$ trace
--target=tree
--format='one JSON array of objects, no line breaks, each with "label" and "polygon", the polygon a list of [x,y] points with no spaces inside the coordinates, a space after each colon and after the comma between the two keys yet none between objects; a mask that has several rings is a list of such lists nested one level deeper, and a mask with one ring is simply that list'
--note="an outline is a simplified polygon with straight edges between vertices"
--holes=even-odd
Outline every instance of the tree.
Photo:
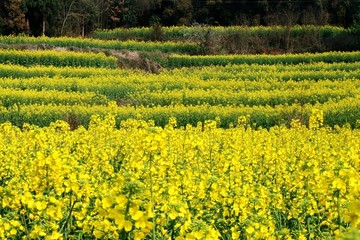
[{"label": "tree", "polygon": [[162,20],[165,24],[166,25],[190,25],[193,21],[193,8],[192,1],[190,0],[169,0],[166,6],[164,3],[163,17]]},{"label": "tree", "polygon": [[36,36],[41,35],[54,35],[57,33],[58,25],[58,20],[60,5],[60,0],[26,0],[27,16],[29,20],[30,29],[32,34]]},{"label": "tree", "polygon": [[157,18],[158,11],[161,7],[162,0],[125,0],[125,4],[124,6],[127,11],[124,11],[123,18],[123,23],[122,25],[129,27],[133,27],[138,25],[145,26],[150,24],[151,19]]},{"label": "tree", "polygon": [[4,1],[0,1],[0,34],[4,32],[5,31],[4,27],[5,29],[5,14],[4,9],[5,11]]},{"label": "tree", "polygon": [[334,25],[338,25],[346,27],[350,27],[356,20],[356,15],[358,14],[359,10],[359,4],[360,4],[359,0],[332,0],[334,1],[330,1],[329,7],[329,11],[331,15],[330,23]]},{"label": "tree", "polygon": [[105,15],[109,8],[109,0],[26,0],[27,13],[27,17],[29,20],[32,34],[36,36],[41,35],[47,35],[51,36],[58,35],[81,35],[83,36],[87,33],[98,27],[101,27],[107,16]]},{"label": "tree", "polygon": [[85,36],[85,33],[90,31],[95,27],[97,27],[98,17],[101,10],[97,8],[102,5],[97,5],[97,1],[93,0],[62,0],[61,9],[62,7],[61,22],[61,26],[60,35],[78,35]]},{"label": "tree", "polygon": [[27,31],[27,27],[23,3],[21,0],[5,0],[4,3],[4,7],[5,11],[3,20],[5,31],[5,33],[12,34],[18,34]]}]

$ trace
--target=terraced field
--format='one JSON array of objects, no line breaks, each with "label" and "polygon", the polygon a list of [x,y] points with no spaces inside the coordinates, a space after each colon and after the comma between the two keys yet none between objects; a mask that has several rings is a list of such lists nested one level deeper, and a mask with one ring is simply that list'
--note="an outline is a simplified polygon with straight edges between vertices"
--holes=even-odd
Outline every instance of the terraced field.
[{"label": "terraced field", "polygon": [[[123,119],[135,118],[145,120],[154,120],[157,126],[164,126],[170,117],[176,117],[179,126],[192,125],[219,117],[221,121],[220,126],[225,128],[235,126],[239,117],[246,116],[251,126],[268,128],[282,124],[289,126],[292,120],[299,120],[307,126],[312,109],[316,108],[323,112],[325,125],[331,126],[348,124],[355,128],[360,115],[359,106],[359,84],[360,71],[358,59],[360,52],[297,55],[261,56],[236,56],[237,59],[251,59],[252,63],[205,66],[198,67],[163,69],[158,75],[135,70],[111,69],[116,64],[116,60],[112,58],[90,53],[64,53],[39,51],[31,52],[8,51],[6,58],[16,59],[11,63],[18,63],[20,56],[26,61],[25,66],[4,64],[0,66],[2,78],[0,85],[2,108],[1,121],[11,120],[13,124],[21,127],[26,121],[40,126],[45,126],[56,120],[66,120],[71,116],[77,124],[88,126],[91,115],[96,114],[103,116],[110,112],[115,113],[118,126]],[[60,67],[38,65],[50,61],[50,56],[58,59]],[[226,63],[228,56],[212,56],[212,62],[216,59]],[[195,65],[199,65],[205,57],[198,58],[194,57]],[[91,67],[71,67],[77,63]],[[92,67],[106,65],[108,62],[108,68]],[[265,58],[269,63],[263,64]],[[81,61],[84,57],[88,61]]]},{"label": "terraced field", "polygon": [[[0,155],[3,160],[0,164],[0,238],[15,239],[87,239],[92,238],[115,239],[333,239],[357,234],[360,223],[359,201],[360,163],[360,52],[334,52],[313,54],[193,56],[171,53],[158,60],[164,67],[156,74],[134,69],[119,69],[116,58],[101,51],[97,53],[62,50],[20,50],[15,48],[0,50]],[[14,37],[1,37],[0,42],[14,46],[18,44],[55,44],[75,43],[79,46],[115,49],[116,41]],[[173,47],[186,45],[171,43]]]}]

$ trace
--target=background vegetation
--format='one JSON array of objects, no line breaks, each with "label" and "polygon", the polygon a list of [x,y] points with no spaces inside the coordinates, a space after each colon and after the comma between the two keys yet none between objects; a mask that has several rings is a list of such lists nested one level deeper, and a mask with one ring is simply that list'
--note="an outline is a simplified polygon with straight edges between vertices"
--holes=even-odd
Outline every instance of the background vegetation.
[{"label": "background vegetation", "polygon": [[36,36],[43,35],[51,36],[70,35],[87,35],[95,29],[112,29],[120,27],[148,26],[157,25],[165,26],[182,25],[186,26],[199,24],[228,26],[232,25],[255,26],[269,26],[273,25],[292,26],[297,24],[304,25],[333,25],[347,28],[359,25],[360,5],[359,0],[319,0],[315,1],[295,0],[287,1],[271,0],[161,0],[40,0],[2,0],[0,4],[0,34],[14,34],[25,33]]}]

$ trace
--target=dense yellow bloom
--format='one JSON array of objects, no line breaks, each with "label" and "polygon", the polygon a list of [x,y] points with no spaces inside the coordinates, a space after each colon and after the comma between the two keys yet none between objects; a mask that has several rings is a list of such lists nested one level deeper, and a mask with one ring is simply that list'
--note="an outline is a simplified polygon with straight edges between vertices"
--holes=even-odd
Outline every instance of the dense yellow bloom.
[{"label": "dense yellow bloom", "polygon": [[8,123],[0,124],[0,156],[3,160],[0,164],[0,201],[1,205],[0,226],[0,238],[18,239],[24,237],[32,238],[63,239],[71,237],[118,239],[170,238],[179,239],[217,239],[221,237],[229,239],[279,239],[334,238],[348,229],[350,223],[353,228],[359,228],[359,183],[360,132],[347,127],[332,129],[319,125],[312,129],[298,123],[291,128],[280,126],[269,129],[252,129],[246,122],[246,117],[239,118],[240,126],[228,129],[217,128],[222,119],[207,122],[197,126],[177,127],[175,118],[165,128],[155,127],[152,122],[137,120],[123,121],[120,128],[115,128],[115,117],[110,115],[103,119],[94,115],[88,129],[81,128],[71,131],[66,123],[59,121],[48,127],[25,126],[22,130]]}]

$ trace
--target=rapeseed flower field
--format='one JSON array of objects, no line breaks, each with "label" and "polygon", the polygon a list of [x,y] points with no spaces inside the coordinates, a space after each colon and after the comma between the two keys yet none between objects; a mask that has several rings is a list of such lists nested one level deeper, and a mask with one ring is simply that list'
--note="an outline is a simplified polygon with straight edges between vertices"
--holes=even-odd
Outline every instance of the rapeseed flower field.
[{"label": "rapeseed flower field", "polygon": [[152,121],[132,120],[123,121],[120,128],[116,128],[114,115],[109,115],[102,119],[98,116],[93,116],[87,129],[80,127],[72,132],[67,122],[59,121],[42,128],[27,124],[21,129],[9,123],[0,124],[0,154],[2,160],[0,166],[0,238],[7,239],[239,239],[333,239],[360,225],[359,211],[360,181],[360,131],[347,126],[332,128],[322,126],[322,111],[314,110],[311,116],[309,128],[294,120],[291,127],[279,126],[268,129],[254,129],[248,125],[246,117],[240,117],[237,125],[228,129],[218,128],[219,119],[194,126],[178,127],[175,118],[171,118],[165,128],[156,127]]},{"label": "rapeseed flower field", "polygon": [[[64,50],[21,50],[1,49],[0,57],[0,239],[78,239],[167,240],[204,239],[239,240],[256,239],[263,240],[360,239],[360,51],[269,55],[179,55],[196,49],[198,45],[178,42],[105,41],[93,39],[12,36],[0,37],[0,41],[11,46],[18,44],[45,44],[55,47],[73,46],[80,49],[103,48],[100,52],[80,52]],[[164,67],[155,74],[134,69],[119,69],[120,61],[109,53],[125,48],[130,49],[156,49],[169,54],[161,59]]]}]

